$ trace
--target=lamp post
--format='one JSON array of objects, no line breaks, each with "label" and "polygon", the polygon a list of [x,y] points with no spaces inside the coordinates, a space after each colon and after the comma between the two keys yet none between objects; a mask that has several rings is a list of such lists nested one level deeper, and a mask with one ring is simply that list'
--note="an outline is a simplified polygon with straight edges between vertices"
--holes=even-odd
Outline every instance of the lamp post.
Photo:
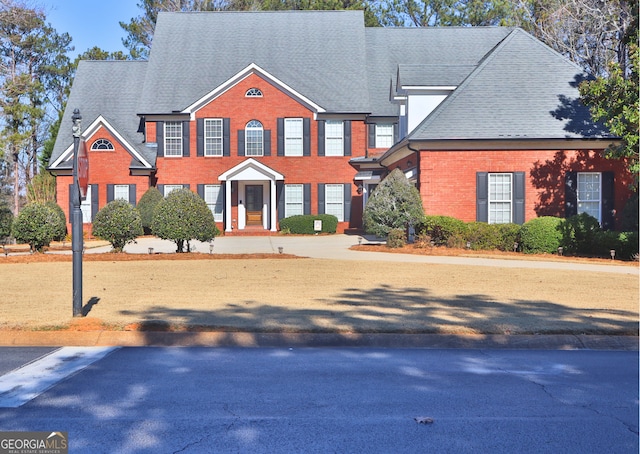
[{"label": "lamp post", "polygon": [[73,316],[77,317],[82,315],[82,262],[83,240],[83,223],[81,207],[81,202],[80,185],[78,179],[78,155],[81,133],[81,117],[79,109],[75,109],[72,117],[73,125],[72,129],[73,139],[73,187],[70,195],[72,207],[71,217],[72,231],[73,298]]}]

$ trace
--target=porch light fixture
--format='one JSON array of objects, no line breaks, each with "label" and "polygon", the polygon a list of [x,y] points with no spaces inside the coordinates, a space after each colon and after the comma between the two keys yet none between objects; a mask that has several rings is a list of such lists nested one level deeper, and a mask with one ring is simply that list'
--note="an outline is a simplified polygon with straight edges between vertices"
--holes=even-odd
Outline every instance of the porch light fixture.
[{"label": "porch light fixture", "polygon": [[611,249],[610,252],[611,259],[614,260],[615,258],[616,251],[613,249]]},{"label": "porch light fixture", "polygon": [[362,184],[358,184],[357,187],[357,194],[360,195],[363,193],[363,186]]}]

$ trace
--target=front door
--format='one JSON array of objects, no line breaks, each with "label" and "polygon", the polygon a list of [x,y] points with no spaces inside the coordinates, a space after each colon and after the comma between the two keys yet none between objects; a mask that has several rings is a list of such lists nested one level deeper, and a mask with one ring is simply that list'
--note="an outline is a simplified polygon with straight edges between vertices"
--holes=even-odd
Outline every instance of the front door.
[{"label": "front door", "polygon": [[246,210],[246,226],[257,225],[263,226],[263,185],[247,185],[245,188]]}]

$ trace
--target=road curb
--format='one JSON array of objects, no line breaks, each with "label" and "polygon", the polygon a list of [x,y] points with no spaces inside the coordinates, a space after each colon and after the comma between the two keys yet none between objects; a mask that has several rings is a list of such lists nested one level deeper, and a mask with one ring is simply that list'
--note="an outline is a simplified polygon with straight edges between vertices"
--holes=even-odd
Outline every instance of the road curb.
[{"label": "road curb", "polygon": [[262,333],[240,332],[169,332],[147,331],[0,331],[0,346],[122,346],[126,347],[145,346],[164,346],[241,347],[246,348],[269,347],[275,348],[336,347],[415,348],[444,349],[526,349],[551,350],[606,350],[639,351],[639,338],[635,336],[581,335],[470,335],[424,334],[360,333]]}]

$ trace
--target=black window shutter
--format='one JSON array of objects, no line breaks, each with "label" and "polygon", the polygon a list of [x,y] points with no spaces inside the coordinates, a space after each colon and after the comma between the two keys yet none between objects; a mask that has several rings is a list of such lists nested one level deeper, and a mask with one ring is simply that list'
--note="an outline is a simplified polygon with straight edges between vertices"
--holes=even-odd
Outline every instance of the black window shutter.
[{"label": "black window shutter", "polygon": [[344,156],[352,156],[352,145],[351,128],[351,120],[347,120],[343,122],[344,134]]},{"label": "black window shutter", "polygon": [[320,120],[319,122],[318,120],[318,156],[325,156],[325,122],[324,120]]},{"label": "black window shutter", "polygon": [[133,205],[134,206],[136,206],[136,185],[134,184],[130,184],[129,187],[129,203]]},{"label": "black window shutter", "polygon": [[165,195],[164,192],[164,185],[162,184],[158,184],[157,187],[158,190],[164,198]]},{"label": "black window shutter", "polygon": [[99,210],[99,193],[98,184],[92,184],[91,187],[91,220],[93,221],[95,218],[95,216]]},{"label": "black window shutter", "polygon": [[160,121],[159,121],[157,122],[156,123],[156,134],[157,150],[157,154],[160,158],[164,156],[164,122]]},{"label": "black window shutter", "polygon": [[183,145],[183,152],[182,156],[185,157],[189,157],[190,155],[190,123],[189,121],[185,121],[183,122],[182,123],[182,131],[183,135],[182,139]]},{"label": "black window shutter", "polygon": [[306,182],[303,186],[303,214],[308,215],[312,214],[311,213],[311,184]]},{"label": "black window shutter", "polygon": [[271,156],[271,130],[264,130],[263,133],[263,155],[266,156]]},{"label": "black window shutter", "polygon": [[277,216],[279,221],[285,217],[285,199],[284,182],[280,181],[276,181],[276,186],[277,210],[278,211]]},{"label": "black window shutter", "polygon": [[351,185],[351,183],[344,184],[344,219],[345,223],[350,221],[351,207]]},{"label": "black window shutter", "polygon": [[577,172],[571,171],[566,173],[565,178],[565,217],[568,218],[577,215]]},{"label": "black window shutter", "polygon": [[284,156],[284,118],[277,118],[277,156]]},{"label": "black window shutter", "polygon": [[513,176],[514,184],[513,209],[513,223],[521,225],[525,222],[525,172],[514,172]]},{"label": "black window shutter", "polygon": [[197,184],[197,193],[203,200],[204,198],[204,184]]},{"label": "black window shutter", "polygon": [[204,118],[200,118],[196,120],[196,130],[197,138],[196,142],[197,148],[197,156],[204,156]]},{"label": "black window shutter", "polygon": [[238,137],[237,142],[238,140],[238,156],[245,156],[245,131],[243,130],[238,130],[238,134],[237,132]]},{"label": "black window shutter", "polygon": [[319,183],[318,186],[318,214],[325,214],[325,184]]},{"label": "black window shutter", "polygon": [[112,184],[107,184],[107,203],[108,203],[114,200],[114,185]]},{"label": "black window shutter", "polygon": [[476,220],[479,222],[488,222],[488,172],[476,172]]},{"label": "black window shutter", "polygon": [[614,180],[614,172],[602,172],[602,208],[601,206],[602,213],[602,228],[606,230],[613,230],[615,226],[615,215]]},{"label": "black window shutter", "polygon": [[303,156],[310,156],[310,150],[311,146],[310,145],[311,141],[310,132],[310,118],[304,118],[303,121]]},{"label": "black window shutter", "polygon": [[376,125],[374,124],[369,124],[368,127],[368,147],[371,148],[376,148],[375,135],[375,131]]},{"label": "black window shutter", "polygon": [[230,156],[230,119],[228,118],[224,118],[223,121],[223,156]]}]

